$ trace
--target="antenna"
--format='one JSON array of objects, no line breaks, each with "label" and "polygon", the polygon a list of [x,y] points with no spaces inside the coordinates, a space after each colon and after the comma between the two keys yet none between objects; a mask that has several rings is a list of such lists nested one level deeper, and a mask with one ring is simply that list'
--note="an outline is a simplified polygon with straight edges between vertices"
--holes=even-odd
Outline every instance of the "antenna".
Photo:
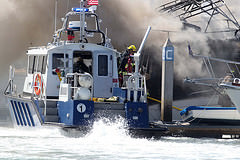
[{"label": "antenna", "polygon": [[84,27],[85,29],[85,13],[84,6],[85,8],[84,1],[86,0],[80,0],[80,9],[84,9],[83,10],[82,12],[79,12],[80,16],[80,42],[83,42],[84,36],[85,38],[85,34],[84,31],[85,33]]},{"label": "antenna", "polygon": [[70,0],[68,0],[67,3],[66,15],[68,13]]},{"label": "antenna", "polygon": [[57,12],[58,0],[55,0],[55,15],[54,22],[55,20],[54,24],[55,22],[54,31],[55,33],[57,30]]}]

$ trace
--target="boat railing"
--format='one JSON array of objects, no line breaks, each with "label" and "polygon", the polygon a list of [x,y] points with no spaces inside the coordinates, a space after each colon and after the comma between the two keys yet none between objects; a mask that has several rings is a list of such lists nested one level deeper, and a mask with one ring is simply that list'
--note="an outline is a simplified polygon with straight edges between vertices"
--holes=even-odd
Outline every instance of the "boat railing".
[{"label": "boat railing", "polygon": [[87,8],[84,8],[83,11],[78,12],[76,11],[72,11],[68,12],[65,16],[65,18],[63,22],[62,28],[58,29],[55,33],[54,38],[54,43],[59,43],[61,38],[62,33],[63,33],[68,30],[68,25],[67,25],[69,21],[69,17],[72,16],[78,15],[80,16],[84,16],[83,20],[85,21],[85,16],[88,17],[95,17],[96,27],[96,29],[92,30],[90,30],[85,27],[80,27],[80,33],[82,28],[83,28],[83,32],[85,32],[85,33],[81,33],[79,42],[82,43],[83,39],[81,38],[85,36],[82,36],[86,33],[100,33],[102,38],[102,42],[96,44],[105,46],[106,40],[106,36],[105,34],[100,28],[98,15],[89,11]]},{"label": "boat railing", "polygon": [[142,102],[146,102],[147,100],[147,95],[146,80],[145,76],[139,74],[135,74],[133,75],[128,78],[127,85],[127,100],[129,101],[138,102],[138,101]]},{"label": "boat railing", "polygon": [[15,88],[17,88],[13,81],[14,81],[15,69],[14,67],[10,65],[9,70],[9,79],[8,84],[4,92],[4,95],[15,95],[13,94],[17,95],[17,89]]},{"label": "boat railing", "polygon": [[231,76],[227,76],[223,79],[221,79],[223,80],[219,83],[224,84],[237,86],[240,86],[240,78],[232,78]]},{"label": "boat railing", "polygon": [[71,96],[74,100],[75,95],[76,97],[77,91],[77,90],[81,88],[82,87],[86,88],[90,90],[90,97],[92,100],[93,94],[93,79],[92,75],[91,75],[88,73],[69,73],[67,74],[66,75],[67,81],[66,83],[70,84],[70,89],[74,91],[73,92]]}]

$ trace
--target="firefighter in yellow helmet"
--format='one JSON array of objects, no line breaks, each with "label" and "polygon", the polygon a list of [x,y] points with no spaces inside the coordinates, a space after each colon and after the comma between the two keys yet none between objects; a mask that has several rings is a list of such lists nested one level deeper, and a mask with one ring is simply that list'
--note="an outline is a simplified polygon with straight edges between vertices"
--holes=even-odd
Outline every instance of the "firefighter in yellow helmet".
[{"label": "firefighter in yellow helmet", "polygon": [[128,63],[129,59],[129,58],[133,60],[133,56],[136,51],[137,51],[135,45],[130,45],[127,49],[123,55],[122,62],[121,60],[120,70],[125,71],[126,71],[126,64]]},{"label": "firefighter in yellow helmet", "polygon": [[134,54],[137,50],[135,46],[136,45],[130,45],[127,49],[123,55],[120,65],[119,72],[119,77],[120,77],[119,81],[121,84],[121,77],[122,77],[128,73],[132,73],[134,68],[133,65],[134,65],[134,61],[133,56]]},{"label": "firefighter in yellow helmet", "polygon": [[135,45],[130,45],[128,48],[128,50],[134,53],[136,52],[136,48]]}]

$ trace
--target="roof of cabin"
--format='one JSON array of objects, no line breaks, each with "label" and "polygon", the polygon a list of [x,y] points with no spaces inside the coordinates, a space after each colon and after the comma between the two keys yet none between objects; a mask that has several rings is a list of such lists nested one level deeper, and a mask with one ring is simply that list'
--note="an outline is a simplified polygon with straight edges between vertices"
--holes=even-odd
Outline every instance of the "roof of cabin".
[{"label": "roof of cabin", "polygon": [[29,48],[28,52],[27,50],[27,55],[47,55],[49,50],[56,50],[57,53],[60,53],[60,50],[65,50],[64,52],[66,52],[66,50],[77,50],[92,51],[99,51],[114,52],[118,54],[122,54],[121,53],[114,49],[108,48],[100,45],[89,43],[70,43],[68,44],[56,46],[46,47],[35,47]]}]

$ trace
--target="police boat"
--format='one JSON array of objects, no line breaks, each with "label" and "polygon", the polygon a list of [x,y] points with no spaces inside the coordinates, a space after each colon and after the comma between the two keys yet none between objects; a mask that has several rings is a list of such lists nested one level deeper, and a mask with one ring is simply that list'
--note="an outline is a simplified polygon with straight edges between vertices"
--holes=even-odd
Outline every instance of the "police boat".
[{"label": "police boat", "polygon": [[[12,121],[15,127],[35,127],[47,125],[56,125],[66,130],[71,128],[87,132],[91,129],[93,123],[98,119],[104,117],[108,118],[117,117],[123,117],[126,122],[128,128],[133,134],[142,133],[147,133],[151,136],[149,124],[146,82],[145,76],[139,73],[139,58],[145,42],[150,31],[149,27],[138,51],[134,56],[135,65],[135,69],[134,73],[129,73],[123,76],[123,82],[119,83],[119,77],[118,73],[119,67],[117,60],[121,57],[121,53],[112,48],[110,40],[100,28],[98,15],[96,13],[96,6],[84,7],[83,1],[80,1],[80,8],[74,8],[69,12],[65,16],[62,27],[56,31],[53,37],[53,41],[46,46],[40,47],[32,47],[27,50],[28,63],[27,66],[27,72],[22,93],[17,93],[14,81],[14,68],[10,66],[9,77],[9,82],[4,94],[8,100],[8,104]],[[155,131],[166,131],[166,128],[158,127]]]}]

